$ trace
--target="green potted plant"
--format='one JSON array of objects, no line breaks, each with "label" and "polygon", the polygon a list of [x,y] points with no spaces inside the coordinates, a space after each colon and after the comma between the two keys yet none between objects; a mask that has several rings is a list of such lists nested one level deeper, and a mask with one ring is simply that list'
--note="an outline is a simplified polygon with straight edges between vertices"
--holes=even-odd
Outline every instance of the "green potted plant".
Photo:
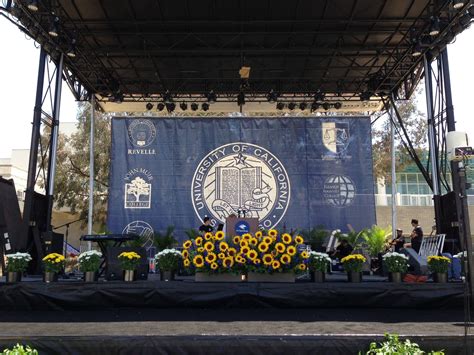
[{"label": "green potted plant", "polygon": [[398,283],[402,282],[402,274],[406,273],[408,268],[408,256],[400,253],[394,252],[390,252],[383,255],[383,262],[386,268],[389,273],[389,280],[393,282]]},{"label": "green potted plant", "polygon": [[159,232],[155,232],[154,237],[154,243],[153,243],[157,250],[157,251],[161,251],[166,249],[170,249],[177,244],[177,240],[175,239],[173,234],[174,232],[174,226],[168,226],[165,232],[163,233]]},{"label": "green potted plant", "polygon": [[47,283],[57,281],[57,274],[63,269],[65,261],[65,257],[63,255],[56,253],[51,253],[47,255],[42,259],[44,270],[44,281]]},{"label": "green potted plant", "polygon": [[28,264],[32,259],[30,253],[23,253],[17,252],[17,253],[5,255],[6,259],[7,282],[13,283],[21,281],[22,273],[26,271]]},{"label": "green potted plant", "polygon": [[96,250],[92,250],[81,253],[79,256],[78,259],[80,270],[84,272],[84,282],[94,282],[96,279],[97,272],[99,269],[101,263],[102,253]]},{"label": "green potted plant", "polygon": [[427,261],[429,269],[433,275],[434,281],[438,283],[447,283],[447,274],[449,266],[451,262],[449,258],[442,256],[438,256],[428,256]]},{"label": "green potted plant", "polygon": [[164,249],[155,255],[155,262],[158,267],[160,271],[160,276],[162,281],[167,281],[174,280],[174,274],[178,269],[183,259],[181,252],[175,249]]},{"label": "green potted plant", "polygon": [[371,269],[375,271],[379,270],[380,272],[382,269],[382,259],[381,254],[386,250],[388,241],[392,233],[387,229],[381,228],[380,226],[374,225],[371,228],[367,229],[363,232],[362,236],[364,240],[365,247],[371,259]]},{"label": "green potted plant", "polygon": [[16,344],[13,348],[9,349],[7,348],[0,352],[0,355],[38,355],[38,351],[36,349],[32,348],[28,345],[24,346],[25,345]]},{"label": "green potted plant", "polygon": [[124,272],[124,281],[129,282],[133,281],[134,279],[135,271],[137,268],[140,262],[141,256],[135,252],[133,251],[125,251],[120,254],[119,253],[118,259]]},{"label": "green potted plant", "polygon": [[330,265],[331,260],[327,253],[323,253],[312,251],[309,254],[308,263],[308,267],[311,273],[311,277],[312,281],[320,283],[320,282],[324,282],[326,273]]},{"label": "green potted plant", "polygon": [[[398,335],[392,334],[385,334],[385,341],[379,344],[375,342],[371,342],[369,349],[365,354],[368,355],[375,355],[404,354],[423,355],[421,354],[434,355],[445,355],[444,351],[434,351],[426,352],[421,349],[418,344],[406,339],[403,341],[399,340]],[[363,352],[359,352],[360,355]]]},{"label": "green potted plant", "polygon": [[366,261],[366,259],[363,255],[359,254],[351,254],[341,259],[341,263],[343,264],[344,269],[347,273],[349,282],[361,282],[362,278],[361,272],[363,265]]},{"label": "green potted plant", "polygon": [[323,227],[325,226],[319,225],[317,227],[306,230],[301,230],[301,234],[305,241],[305,243],[310,245],[313,251],[323,252],[324,250],[323,244],[329,236],[330,232]]}]

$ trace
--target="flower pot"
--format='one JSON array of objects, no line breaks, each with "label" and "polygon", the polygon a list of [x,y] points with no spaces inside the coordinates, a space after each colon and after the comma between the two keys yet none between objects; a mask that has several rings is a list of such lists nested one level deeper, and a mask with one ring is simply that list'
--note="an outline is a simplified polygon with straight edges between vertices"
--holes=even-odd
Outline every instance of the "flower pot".
[{"label": "flower pot", "polygon": [[321,283],[325,282],[325,273],[321,271],[317,270],[313,271],[312,271],[310,275],[311,275],[311,281],[317,283]]},{"label": "flower pot", "polygon": [[163,281],[173,281],[174,279],[174,271],[161,271],[160,269],[160,280]]},{"label": "flower pot", "polygon": [[58,278],[58,276],[56,272],[53,272],[45,271],[43,275],[43,281],[47,283],[56,282],[57,282]]},{"label": "flower pot", "polygon": [[84,273],[84,281],[87,282],[95,282],[96,280],[96,278],[97,272],[93,271],[87,271],[85,272]]},{"label": "flower pot", "polygon": [[6,282],[11,283],[15,283],[20,282],[22,277],[22,273],[20,272],[7,272],[6,277]]},{"label": "flower pot", "polygon": [[362,280],[362,273],[360,272],[353,271],[349,271],[347,272],[348,280],[349,282],[358,283],[360,283]]},{"label": "flower pot", "polygon": [[124,281],[128,282],[132,282],[134,281],[135,271],[136,270],[124,270]]},{"label": "flower pot", "polygon": [[241,275],[237,274],[227,273],[222,273],[210,274],[202,272],[196,272],[195,275],[195,282],[242,282],[242,278]]},{"label": "flower pot", "polygon": [[390,272],[389,275],[389,281],[395,283],[401,283],[402,281],[402,276],[400,272]]},{"label": "flower pot", "polygon": [[295,281],[295,276],[294,272],[280,273],[275,273],[271,274],[265,273],[261,273],[249,272],[248,274],[247,281],[250,282],[267,282],[290,283],[294,283]]},{"label": "flower pot", "polygon": [[447,283],[448,275],[447,273],[435,273],[434,272],[433,277],[434,282],[439,283]]}]

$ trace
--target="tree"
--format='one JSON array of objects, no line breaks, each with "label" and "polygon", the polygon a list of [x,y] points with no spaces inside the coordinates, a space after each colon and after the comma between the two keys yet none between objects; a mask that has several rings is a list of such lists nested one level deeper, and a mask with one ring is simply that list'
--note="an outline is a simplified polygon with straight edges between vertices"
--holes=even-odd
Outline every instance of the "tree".
[{"label": "tree", "polygon": [[146,181],[140,177],[136,177],[128,186],[127,191],[128,194],[132,194],[135,198],[137,202],[138,202],[141,195],[149,195],[150,191],[150,185],[146,183]]}]

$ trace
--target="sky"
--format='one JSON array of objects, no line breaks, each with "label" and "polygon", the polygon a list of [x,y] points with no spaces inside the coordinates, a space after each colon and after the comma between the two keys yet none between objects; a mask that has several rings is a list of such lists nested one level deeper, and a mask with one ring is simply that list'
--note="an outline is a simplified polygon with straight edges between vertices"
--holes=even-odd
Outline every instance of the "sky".
[{"label": "sky", "polygon": [[[29,39],[5,18],[0,17],[0,116],[0,158],[6,158],[10,157],[12,149],[28,149],[30,145],[31,127],[35,97],[39,51],[34,41]],[[455,115],[457,123],[456,130],[468,132],[471,142],[474,146],[474,112],[471,102],[474,98],[470,88],[474,85],[474,71],[472,67],[474,55],[474,25],[457,37],[456,41],[448,46],[448,50]],[[60,115],[60,122],[75,122],[77,105],[72,94],[64,83]]]}]

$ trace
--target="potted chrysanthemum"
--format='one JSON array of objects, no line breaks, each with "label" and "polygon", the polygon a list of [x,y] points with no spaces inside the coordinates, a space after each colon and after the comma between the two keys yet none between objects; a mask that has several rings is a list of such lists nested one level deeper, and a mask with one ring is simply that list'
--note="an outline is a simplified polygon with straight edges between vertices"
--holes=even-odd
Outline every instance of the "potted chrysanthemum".
[{"label": "potted chrysanthemum", "polygon": [[79,256],[78,259],[80,270],[84,272],[84,282],[92,282],[96,281],[97,277],[97,272],[100,266],[102,255],[102,253],[96,250],[92,250],[81,253]]},{"label": "potted chrysanthemum", "polygon": [[362,270],[363,266],[366,261],[366,259],[363,255],[359,254],[351,254],[341,259],[341,263],[343,264],[344,269],[347,273],[349,282],[361,282],[362,278]]},{"label": "potted chrysanthemum", "polygon": [[311,280],[319,283],[325,281],[325,275],[330,265],[331,260],[328,254],[319,252],[311,251],[309,254],[308,263],[308,267],[311,272]]},{"label": "potted chrysanthemum", "polygon": [[433,280],[438,283],[447,283],[447,276],[448,270],[451,260],[444,256],[439,256],[435,255],[433,256],[428,256],[427,261],[429,269],[433,275]]},{"label": "potted chrysanthemum", "polygon": [[57,281],[57,276],[59,272],[63,269],[65,261],[65,257],[63,255],[56,253],[51,253],[42,258],[44,270],[44,282],[48,283]]},{"label": "potted chrysanthemum", "polygon": [[160,276],[162,281],[169,281],[174,280],[174,273],[178,270],[179,266],[183,259],[181,252],[175,249],[164,249],[155,255],[155,261],[160,271]]},{"label": "potted chrysanthemum", "polygon": [[30,253],[23,253],[17,252],[17,253],[5,255],[6,259],[6,268],[7,274],[6,281],[12,283],[21,281],[22,273],[25,272],[29,262],[32,260]]},{"label": "potted chrysanthemum", "polygon": [[391,282],[398,283],[402,282],[402,274],[406,273],[408,268],[408,256],[400,253],[394,252],[389,252],[385,254],[384,253],[383,257],[383,263],[389,273],[389,279]]},{"label": "potted chrysanthemum", "polygon": [[124,281],[129,282],[134,281],[135,274],[135,270],[136,270],[140,262],[141,256],[137,253],[133,251],[124,251],[118,255],[118,259],[124,272]]}]

